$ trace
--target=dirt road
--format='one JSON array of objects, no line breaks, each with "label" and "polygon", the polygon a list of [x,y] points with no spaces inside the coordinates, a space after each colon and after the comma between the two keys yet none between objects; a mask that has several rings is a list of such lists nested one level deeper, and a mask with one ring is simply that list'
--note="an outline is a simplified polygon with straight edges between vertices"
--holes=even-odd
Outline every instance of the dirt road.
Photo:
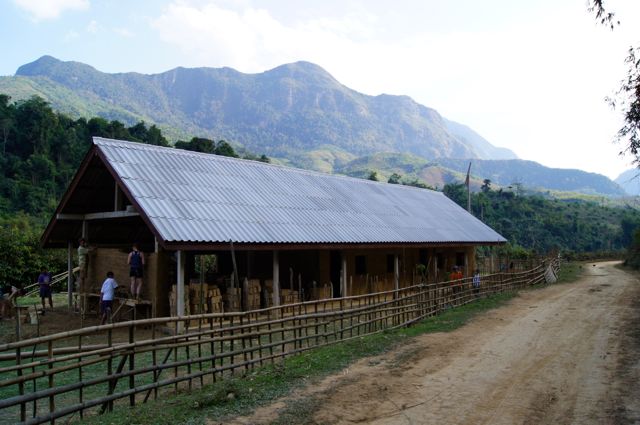
[{"label": "dirt road", "polygon": [[[431,334],[416,338],[414,343],[379,357],[362,360],[340,374],[331,377],[297,395],[299,403],[301,397],[315,408],[304,421],[313,423],[432,424],[613,424],[640,423],[640,283],[636,276],[615,267],[614,263],[591,264],[579,282],[523,292],[506,306],[477,317],[473,322],[451,333]],[[268,423],[278,418],[278,413],[290,400],[283,400],[256,411],[251,418],[238,418],[236,423]]]}]

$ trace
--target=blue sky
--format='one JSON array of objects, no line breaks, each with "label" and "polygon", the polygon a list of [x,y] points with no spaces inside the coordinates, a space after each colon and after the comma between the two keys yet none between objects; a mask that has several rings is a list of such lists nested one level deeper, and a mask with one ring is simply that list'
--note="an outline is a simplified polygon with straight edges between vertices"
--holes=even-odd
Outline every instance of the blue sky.
[{"label": "blue sky", "polygon": [[619,113],[610,109],[603,99],[613,93],[624,76],[624,58],[630,45],[640,45],[640,2],[636,0],[609,0],[605,3],[622,22],[614,32],[596,24],[584,0],[420,0],[328,0],[320,1],[264,0],[140,0],[6,0],[0,3],[0,55],[0,75],[11,75],[21,65],[45,55],[87,63],[104,72],[126,72],[159,73],[178,66],[229,66],[244,72],[261,72],[287,62],[305,60],[317,63],[349,87],[373,96],[382,93],[409,95],[422,104],[437,109],[443,116],[470,126],[495,145],[511,148],[522,158],[534,160],[548,166],[581,169],[616,177],[631,161],[617,156],[622,147],[611,142],[621,122]]}]

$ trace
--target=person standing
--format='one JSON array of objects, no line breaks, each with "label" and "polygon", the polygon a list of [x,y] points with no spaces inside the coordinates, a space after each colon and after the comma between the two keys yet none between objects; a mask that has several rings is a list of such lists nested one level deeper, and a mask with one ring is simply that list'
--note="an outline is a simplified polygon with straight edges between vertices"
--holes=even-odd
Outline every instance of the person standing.
[{"label": "person standing", "polygon": [[42,304],[43,312],[45,308],[45,298],[46,300],[48,297],[50,308],[53,309],[53,306],[51,290],[51,284],[52,278],[51,273],[48,272],[46,267],[43,267],[40,274],[38,278],[39,292]]},{"label": "person standing", "polygon": [[128,263],[130,267],[130,274],[131,282],[130,286],[132,297],[135,297],[136,300],[140,300],[142,290],[142,286],[143,270],[145,263],[144,255],[138,248],[138,244],[133,244],[132,250],[128,256]]},{"label": "person standing", "polygon": [[101,298],[100,307],[102,316],[101,319],[101,325],[105,324],[107,320],[111,315],[112,306],[115,293],[115,290],[118,286],[117,282],[115,281],[113,272],[107,272],[105,281],[103,283],[101,290]]},{"label": "person standing", "polygon": [[481,282],[480,271],[479,269],[476,269],[472,280],[473,291],[476,298],[479,296]]},{"label": "person standing", "polygon": [[87,269],[89,248],[87,247],[86,240],[82,237],[79,241],[79,245],[77,250],[78,254],[79,278],[78,292],[82,293],[84,292],[84,284],[86,279],[87,273]]}]

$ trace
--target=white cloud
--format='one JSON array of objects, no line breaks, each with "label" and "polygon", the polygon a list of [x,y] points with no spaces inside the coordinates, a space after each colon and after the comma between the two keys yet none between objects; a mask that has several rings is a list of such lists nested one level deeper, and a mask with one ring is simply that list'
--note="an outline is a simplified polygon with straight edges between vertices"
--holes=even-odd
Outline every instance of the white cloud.
[{"label": "white cloud", "polygon": [[323,18],[309,20],[287,25],[274,18],[267,10],[248,6],[240,10],[220,7],[214,3],[195,5],[185,2],[177,1],[170,4],[158,18],[153,21],[153,25],[160,34],[161,39],[180,48],[183,52],[188,53],[193,65],[204,64],[222,66],[231,66],[247,72],[255,72],[284,63],[302,59],[315,61],[319,63],[333,55],[340,57],[355,46],[351,38],[362,38],[371,33],[370,23],[366,20],[361,20],[348,16],[335,19]]},{"label": "white cloud", "polygon": [[79,37],[79,33],[73,30],[70,30],[65,34],[64,39],[65,42],[69,42]]},{"label": "white cloud", "polygon": [[65,10],[84,10],[88,9],[90,5],[89,0],[14,0],[15,4],[30,14],[34,21],[40,21],[58,18]]},{"label": "white cloud", "polygon": [[92,34],[96,34],[99,31],[100,27],[97,21],[93,20],[91,20],[87,25],[85,29],[88,33]]},{"label": "white cloud", "polygon": [[[623,74],[622,63],[626,49],[634,40],[622,42],[624,30],[611,32],[597,26],[581,2],[559,5],[549,1],[554,13],[524,13],[515,20],[509,14],[497,23],[489,5],[484,16],[466,16],[474,25],[458,25],[457,14],[434,29],[428,25],[402,26],[402,20],[374,12],[292,15],[285,19],[282,13],[252,6],[250,1],[236,3],[217,1],[194,2],[177,0],[168,5],[152,23],[163,41],[179,48],[185,55],[183,66],[230,66],[245,72],[260,72],[286,62],[307,60],[323,66],[345,85],[372,95],[383,93],[410,95],[420,103],[435,108],[448,118],[467,124],[496,145],[511,148],[523,158],[535,160],[549,166],[578,168],[604,173],[612,177],[627,166],[616,154],[621,148],[610,143],[620,120],[602,101]],[[624,16],[631,20],[634,14],[625,11]]]},{"label": "white cloud", "polygon": [[117,28],[113,28],[113,32],[123,37],[128,38],[133,37],[135,34],[131,31],[126,28],[120,27],[115,27]]}]

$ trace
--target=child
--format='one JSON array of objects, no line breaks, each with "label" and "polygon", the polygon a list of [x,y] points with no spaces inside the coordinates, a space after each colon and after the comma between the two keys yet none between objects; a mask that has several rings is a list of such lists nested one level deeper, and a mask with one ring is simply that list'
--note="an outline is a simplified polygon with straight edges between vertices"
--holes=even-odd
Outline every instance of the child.
[{"label": "child", "polygon": [[113,272],[109,271],[107,273],[105,281],[103,283],[101,290],[101,304],[100,304],[102,316],[101,321],[101,325],[105,324],[110,315],[115,292],[115,290],[118,286],[117,282],[115,281]]},{"label": "child", "polygon": [[480,288],[481,281],[479,280],[481,279],[480,274],[480,270],[476,268],[473,278],[472,282],[473,290],[474,293],[476,298],[479,296]]}]

